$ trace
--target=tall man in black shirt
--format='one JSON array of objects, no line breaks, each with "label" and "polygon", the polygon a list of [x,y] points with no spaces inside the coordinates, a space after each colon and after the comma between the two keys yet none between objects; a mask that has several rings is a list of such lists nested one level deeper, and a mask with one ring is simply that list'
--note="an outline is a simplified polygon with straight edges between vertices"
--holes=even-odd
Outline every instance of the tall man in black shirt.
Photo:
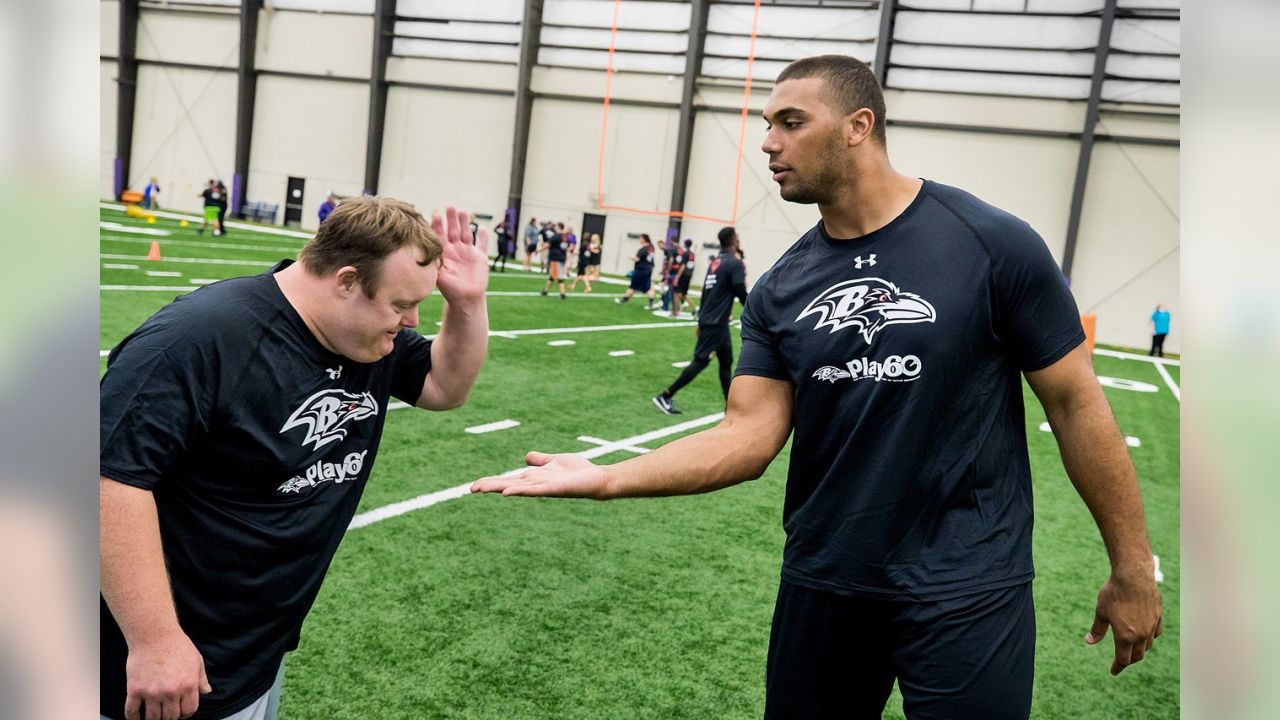
[{"label": "tall man in black shirt", "polygon": [[1074,301],[1043,240],[1024,222],[958,189],[900,174],[890,164],[885,143],[883,94],[869,67],[851,57],[823,56],[795,61],[781,72],[763,113],[769,129],[762,147],[784,200],[818,204],[822,218],[755,283],[742,316],[742,353],[722,424],[615,465],[598,466],[577,455],[529,454],[522,474],[478,480],[473,490],[518,495],[605,498],[703,493],[759,477],[794,431],[783,518],[787,536],[766,672],[766,718],[879,717],[896,679],[908,718],[1026,718],[1030,711],[1035,635],[1032,601],[1032,496],[1021,381],[1024,376],[1042,404],[1058,441],[1067,473],[1098,524],[1112,565],[1084,642],[1097,644],[1111,628],[1114,641],[1113,675],[1143,658],[1161,632],[1162,614],[1137,480],[1124,442],[1092,368]]},{"label": "tall man in black shirt", "polygon": [[[100,391],[101,716],[108,718],[265,718],[281,683],[283,654],[297,647],[299,631],[361,496],[376,457],[390,396],[425,409],[445,410],[461,406],[474,383],[487,349],[486,256],[473,242],[465,212],[427,221],[406,202],[368,196],[346,200],[329,216],[295,261],[285,260],[261,275],[220,281],[181,297],[152,316],[111,351]],[[417,333],[418,306],[437,286],[446,302],[442,325],[434,342]]]},{"label": "tall man in black shirt", "polygon": [[[736,255],[739,239],[733,227],[723,227],[718,234],[721,252],[709,265],[705,278],[696,334],[697,340],[692,360],[672,385],[653,398],[654,405],[667,414],[681,414],[673,401],[674,395],[705,369],[713,355],[718,359],[721,386],[727,401],[729,395],[733,361],[733,347],[729,326],[734,298],[746,303],[745,267]],[[682,264],[691,261],[682,256]]]}]

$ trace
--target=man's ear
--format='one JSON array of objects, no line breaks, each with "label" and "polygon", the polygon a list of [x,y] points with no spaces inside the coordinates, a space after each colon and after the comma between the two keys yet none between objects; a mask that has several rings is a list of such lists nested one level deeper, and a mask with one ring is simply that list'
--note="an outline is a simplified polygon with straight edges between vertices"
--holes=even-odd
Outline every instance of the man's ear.
[{"label": "man's ear", "polygon": [[332,284],[336,291],[344,298],[349,296],[354,292],[359,291],[359,272],[357,268],[353,266],[344,266],[338,270],[331,276],[332,280]]},{"label": "man's ear", "polygon": [[861,108],[846,116],[844,126],[849,147],[856,147],[866,142],[873,135],[877,121],[873,112],[868,108]]}]

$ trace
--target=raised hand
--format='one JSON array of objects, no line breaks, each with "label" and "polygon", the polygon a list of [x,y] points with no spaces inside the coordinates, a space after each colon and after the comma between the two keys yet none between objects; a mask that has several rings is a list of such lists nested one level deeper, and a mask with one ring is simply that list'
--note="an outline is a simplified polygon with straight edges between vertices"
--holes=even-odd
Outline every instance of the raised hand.
[{"label": "raised hand", "polygon": [[485,252],[488,242],[488,231],[482,227],[474,238],[470,229],[470,216],[449,206],[444,217],[437,213],[432,214],[431,226],[443,244],[443,262],[438,276],[437,285],[444,299],[451,304],[460,304],[482,301],[487,287],[489,265]]},{"label": "raised hand", "polygon": [[603,499],[608,497],[608,481],[605,469],[576,454],[562,454],[552,455],[534,451],[527,454],[525,460],[530,467],[515,473],[482,478],[471,485],[471,492],[501,493],[505,495]]}]

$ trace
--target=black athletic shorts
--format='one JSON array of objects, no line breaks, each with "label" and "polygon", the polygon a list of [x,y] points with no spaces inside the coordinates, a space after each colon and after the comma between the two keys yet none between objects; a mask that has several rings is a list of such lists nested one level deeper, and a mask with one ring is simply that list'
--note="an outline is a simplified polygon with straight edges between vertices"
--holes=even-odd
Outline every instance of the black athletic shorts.
[{"label": "black athletic shorts", "polygon": [[903,710],[908,720],[1026,720],[1030,715],[1036,630],[1030,583],[934,602],[856,598],[801,586],[782,580],[772,626],[766,675],[766,720],[880,719],[896,678],[903,698]]},{"label": "black athletic shorts", "polygon": [[732,357],[732,343],[728,325],[699,325],[698,334],[693,357],[708,360],[726,348]]},{"label": "black athletic shorts", "polygon": [[675,291],[680,294],[687,295],[689,290],[692,278],[692,273],[685,273],[678,277],[675,286]]}]

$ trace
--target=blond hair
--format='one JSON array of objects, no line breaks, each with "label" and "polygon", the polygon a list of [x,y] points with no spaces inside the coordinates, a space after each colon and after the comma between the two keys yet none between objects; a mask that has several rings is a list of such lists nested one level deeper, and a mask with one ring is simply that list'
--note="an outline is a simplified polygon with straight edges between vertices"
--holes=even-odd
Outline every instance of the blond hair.
[{"label": "blond hair", "polygon": [[371,298],[375,295],[383,259],[405,246],[417,248],[424,256],[418,265],[426,266],[440,259],[443,253],[442,243],[421,213],[408,203],[394,198],[371,196],[361,196],[342,201],[322,223],[314,238],[305,245],[297,257],[308,272],[322,277],[346,266],[356,267],[358,280],[366,295]]}]

